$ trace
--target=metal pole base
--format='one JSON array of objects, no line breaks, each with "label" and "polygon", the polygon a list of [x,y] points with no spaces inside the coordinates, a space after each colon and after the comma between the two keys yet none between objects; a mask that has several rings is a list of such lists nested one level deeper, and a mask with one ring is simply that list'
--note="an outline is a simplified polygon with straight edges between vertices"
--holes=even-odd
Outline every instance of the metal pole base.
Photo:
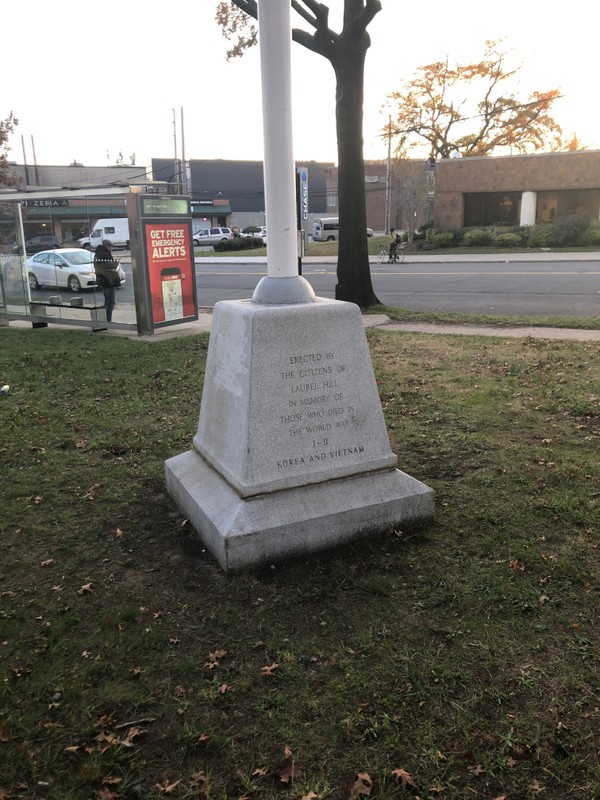
[{"label": "metal pole base", "polygon": [[300,276],[282,277],[267,277],[262,277],[257,285],[252,298],[255,303],[275,305],[280,304],[294,304],[311,302],[315,301],[315,294],[313,289],[306,279]]}]

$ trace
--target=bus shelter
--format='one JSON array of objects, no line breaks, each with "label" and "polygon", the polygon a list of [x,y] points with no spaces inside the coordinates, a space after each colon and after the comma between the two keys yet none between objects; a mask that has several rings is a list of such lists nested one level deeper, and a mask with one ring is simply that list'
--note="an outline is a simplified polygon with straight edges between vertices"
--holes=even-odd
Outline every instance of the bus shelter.
[{"label": "bus shelter", "polygon": [[[88,190],[78,189],[3,193],[0,197],[0,325],[7,325],[14,320],[29,320],[35,328],[59,323],[98,329],[131,329],[146,335],[161,327],[198,319],[190,200],[186,197],[148,193],[137,187]],[[119,263],[122,280],[116,292],[116,304],[111,321],[107,323],[104,294],[96,279],[93,262],[93,249],[105,238],[114,239],[113,256]]]}]

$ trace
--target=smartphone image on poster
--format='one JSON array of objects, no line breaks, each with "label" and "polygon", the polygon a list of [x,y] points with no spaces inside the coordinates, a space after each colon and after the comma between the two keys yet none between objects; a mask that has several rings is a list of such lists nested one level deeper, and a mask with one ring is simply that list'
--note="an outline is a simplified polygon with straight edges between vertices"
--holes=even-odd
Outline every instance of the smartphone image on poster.
[{"label": "smartphone image on poster", "polygon": [[162,298],[163,302],[164,317],[165,321],[170,321],[182,318],[184,316],[182,287],[182,277],[180,269],[175,267],[161,269]]}]

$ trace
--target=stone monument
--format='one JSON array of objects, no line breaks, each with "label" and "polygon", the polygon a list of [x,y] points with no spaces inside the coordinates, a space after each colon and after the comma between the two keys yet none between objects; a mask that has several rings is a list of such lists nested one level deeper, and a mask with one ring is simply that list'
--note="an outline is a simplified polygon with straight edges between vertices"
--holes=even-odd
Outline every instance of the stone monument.
[{"label": "stone monument", "polygon": [[268,275],[259,282],[252,300],[226,301],[215,305],[198,428],[191,450],[166,460],[166,482],[172,498],[226,572],[233,572],[281,559],[325,549],[399,525],[426,522],[434,516],[433,490],[396,468],[397,460],[390,446],[359,308],[353,304],[316,297],[307,281],[297,274],[294,174],[291,131],[290,4],[275,0],[259,0],[265,151],[265,195],[269,236]]}]

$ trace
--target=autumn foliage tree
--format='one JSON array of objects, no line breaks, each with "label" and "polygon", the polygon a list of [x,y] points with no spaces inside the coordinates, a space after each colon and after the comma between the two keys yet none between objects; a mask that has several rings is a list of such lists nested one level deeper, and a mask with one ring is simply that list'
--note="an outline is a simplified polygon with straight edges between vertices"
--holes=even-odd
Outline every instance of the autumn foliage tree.
[{"label": "autumn foliage tree", "polygon": [[[292,27],[292,39],[313,52],[326,58],[332,65],[336,78],[336,125],[338,152],[338,182],[340,233],[336,293],[337,299],[353,302],[364,308],[380,303],[372,288],[366,232],[366,209],[363,134],[364,66],[370,42],[367,27],[382,7],[380,0],[344,0],[342,29],[338,33],[329,27],[329,7],[315,0],[291,0],[291,7],[305,27]],[[257,0],[233,0],[219,3],[216,18],[226,36],[232,43],[227,57],[240,55],[257,42],[257,30],[251,19],[258,20]]]},{"label": "autumn foliage tree", "polygon": [[18,175],[11,170],[8,164],[8,155],[9,149],[8,142],[9,138],[18,122],[12,111],[4,120],[0,120],[0,186],[9,187],[18,187],[20,184],[20,179]]},{"label": "autumn foliage tree", "polygon": [[430,158],[448,158],[454,151],[463,156],[483,156],[502,150],[512,153],[525,153],[544,149],[557,150],[561,144],[561,129],[550,114],[551,107],[560,94],[558,90],[535,91],[526,99],[517,97],[511,88],[521,67],[509,68],[507,54],[498,41],[486,41],[484,57],[480,61],[461,65],[452,65],[446,60],[420,67],[413,78],[405,82],[398,91],[387,96],[395,107],[394,131],[400,152],[406,152],[417,146],[426,145]]}]

